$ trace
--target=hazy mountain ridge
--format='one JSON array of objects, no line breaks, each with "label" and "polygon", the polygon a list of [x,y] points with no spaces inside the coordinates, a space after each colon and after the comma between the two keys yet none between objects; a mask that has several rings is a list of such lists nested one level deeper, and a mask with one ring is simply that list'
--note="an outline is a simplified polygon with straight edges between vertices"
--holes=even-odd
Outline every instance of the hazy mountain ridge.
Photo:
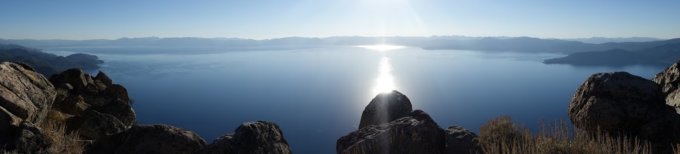
[{"label": "hazy mountain ridge", "polygon": [[579,38],[565,39],[563,40],[577,41],[585,43],[599,44],[606,43],[612,43],[631,42],[643,42],[658,41],[663,39],[661,39],[650,37],[591,37],[589,38]]},{"label": "hazy mountain ridge", "polygon": [[337,46],[379,44],[391,44],[415,47],[431,50],[447,50],[451,49],[462,50],[498,51],[549,53],[573,53],[578,52],[617,49],[635,50],[657,46],[665,41],[607,43],[595,44],[576,41],[556,39],[546,39],[527,37],[478,37],[454,36],[408,37],[375,37],[353,36],[337,36],[335,37],[316,38],[304,37],[290,37],[259,40],[235,38],[203,38],[189,37],[167,38],[150,37],[138,38],[123,38],[112,40],[103,39],[87,40],[37,40],[25,39],[21,40],[5,39],[0,39],[0,43],[16,44],[51,50],[65,50],[94,53],[151,53],[192,53],[261,50],[270,50],[311,48],[327,46]]},{"label": "hazy mountain ridge", "polygon": [[37,49],[30,48],[17,45],[7,44],[0,44],[0,61],[20,62],[28,65],[36,69],[36,71],[47,76],[63,71],[70,68],[95,69],[99,67],[99,64],[103,63],[97,56],[85,54],[78,53],[67,56],[59,56],[52,54],[43,52]]},{"label": "hazy mountain ridge", "polygon": [[607,50],[583,52],[570,54],[564,57],[544,60],[544,63],[551,64],[568,64],[580,66],[610,66],[617,67],[635,65],[666,66],[675,63],[680,57],[680,39],[671,39],[671,40],[640,43],[607,43],[613,46],[617,46],[621,48]]}]

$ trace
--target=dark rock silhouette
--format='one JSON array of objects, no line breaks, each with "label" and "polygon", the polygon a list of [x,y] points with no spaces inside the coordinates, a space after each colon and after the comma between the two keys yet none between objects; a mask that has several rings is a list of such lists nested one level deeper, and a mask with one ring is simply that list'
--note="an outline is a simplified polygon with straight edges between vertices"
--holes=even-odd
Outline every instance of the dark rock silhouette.
[{"label": "dark rock silhouette", "polygon": [[655,120],[658,115],[666,113],[651,112],[661,110],[665,108],[663,96],[658,85],[652,81],[624,72],[616,72],[614,73],[598,73],[593,75],[585,81],[577,91],[569,106],[569,111],[572,121],[576,127],[583,128],[590,130],[596,130],[598,127],[604,131],[616,132],[625,130],[638,132],[647,122]]},{"label": "dark rock silhouette", "polygon": [[[105,73],[99,72],[94,78],[79,69],[70,69],[53,76],[49,80],[26,65],[7,62],[2,62],[0,66],[0,149],[7,151],[22,153],[46,153],[53,145],[52,141],[38,125],[46,119],[58,123],[65,123],[67,131],[71,132],[75,131],[79,132],[83,142],[89,143],[85,149],[85,153],[276,153],[285,154],[292,153],[282,132],[276,124],[262,121],[252,122],[247,122],[240,126],[233,135],[227,135],[220,138],[206,148],[206,142],[195,133],[171,126],[163,125],[140,126],[136,124],[136,115],[130,104],[130,99],[125,88],[113,82]],[[52,115],[59,115],[59,117],[46,117],[48,112]]]},{"label": "dark rock silhouette", "polygon": [[52,105],[56,95],[54,88],[47,79],[38,73],[34,72],[32,68],[25,65],[7,62],[2,62],[0,65],[0,112],[5,112],[5,119],[9,119],[14,126],[18,126],[19,122],[24,120],[32,123],[39,124],[44,119]]},{"label": "dark rock silhouette", "polygon": [[362,114],[360,123],[359,128],[363,128],[367,126],[380,124],[389,122],[396,119],[407,116],[412,110],[412,106],[410,100],[404,95],[397,91],[393,91],[389,93],[383,93],[376,96],[365,108]]},{"label": "dark rock silhouette", "polygon": [[417,110],[411,111],[411,105],[410,100],[400,92],[394,91],[390,93],[378,94],[364,110],[362,116],[359,130],[350,133],[338,139],[336,145],[336,152],[346,154],[374,154],[387,153],[391,154],[408,153],[426,153],[430,154],[447,153],[456,153],[460,152],[469,153],[480,153],[482,152],[477,141],[477,136],[467,130],[457,126],[451,126],[449,130],[443,130],[438,125],[428,114],[421,110]]},{"label": "dark rock silhouette", "polygon": [[478,140],[478,136],[472,132],[462,127],[458,126],[450,126],[446,131],[445,137],[446,143],[445,153],[452,154],[470,154],[483,153],[481,146]]},{"label": "dark rock silhouette", "polygon": [[217,139],[199,153],[208,153],[212,154],[227,153],[250,154],[288,154],[292,153],[290,148],[281,131],[276,123],[261,121],[254,122],[245,122],[236,129],[234,134],[225,135]]},{"label": "dark rock silhouette", "polygon": [[87,153],[149,153],[170,154],[193,153],[205,147],[205,141],[199,136],[196,133],[171,126],[165,125],[150,125],[148,126],[135,126],[124,132],[110,136],[105,137],[98,140],[88,149]]},{"label": "dark rock silhouette", "polygon": [[19,126],[16,132],[16,136],[14,136],[14,147],[17,152],[22,153],[41,153],[46,152],[49,147],[52,143],[46,136],[46,135],[41,132],[41,130],[34,125],[29,122],[22,122]]},{"label": "dark rock silhouette", "polygon": [[367,154],[374,154],[417,153],[427,153],[432,154],[443,153],[445,149],[445,132],[432,120],[428,114],[420,110],[416,110],[407,116],[384,124],[367,126],[338,139],[336,148],[337,153],[350,154],[356,154],[360,153]]},{"label": "dark rock silhouette", "polygon": [[67,120],[69,130],[74,131],[79,131],[84,138],[91,139],[97,139],[104,136],[116,134],[125,131],[134,125],[136,121],[135,113],[131,106],[129,97],[125,88],[117,84],[113,84],[112,80],[104,73],[100,72],[94,78],[79,69],[70,69],[53,76],[49,79],[56,87],[58,94],[55,100],[54,109],[63,113],[72,115],[73,117]]},{"label": "dark rock silhouette", "polygon": [[18,153],[43,153],[47,152],[47,149],[52,145],[52,141],[38,128],[30,122],[22,122],[18,127],[14,133],[16,135],[12,136],[13,141],[9,145],[10,149],[14,149]]}]

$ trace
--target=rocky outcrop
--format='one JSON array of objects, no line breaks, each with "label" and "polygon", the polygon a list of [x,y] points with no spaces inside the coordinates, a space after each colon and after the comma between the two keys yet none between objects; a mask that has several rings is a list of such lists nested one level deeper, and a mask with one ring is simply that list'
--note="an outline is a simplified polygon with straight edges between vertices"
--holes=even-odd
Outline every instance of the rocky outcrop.
[{"label": "rocky outcrop", "polygon": [[653,145],[658,146],[654,150],[668,150],[670,147],[665,146],[678,141],[680,124],[680,118],[673,108],[665,104],[665,97],[661,87],[655,82],[623,72],[615,72],[613,73],[598,73],[591,76],[578,88],[569,105],[568,113],[571,120],[575,127],[590,132],[603,132],[616,136],[625,135],[651,141]]},{"label": "rocky outcrop", "polygon": [[431,154],[448,153],[480,153],[482,152],[477,140],[477,136],[473,133],[461,127],[456,126],[452,126],[446,131],[440,128],[428,114],[421,110],[416,110],[412,111],[410,100],[404,95],[396,91],[389,93],[380,94],[374,98],[364,110],[362,115],[360,129],[338,139],[336,145],[336,153],[351,154],[397,153],[427,153]]},{"label": "rocky outcrop", "polygon": [[262,121],[257,121],[255,122],[245,122],[236,129],[234,134],[225,135],[217,139],[211,144],[201,151],[201,153],[217,154],[224,153],[253,154],[288,154],[292,153],[290,148],[281,131],[278,126],[274,123]]},{"label": "rocky outcrop", "polygon": [[388,123],[396,119],[407,116],[412,110],[412,106],[410,100],[404,95],[397,91],[393,91],[389,93],[383,93],[376,96],[365,108],[362,114],[359,127],[360,129],[368,126],[381,124],[384,123]]},{"label": "rocky outcrop", "polygon": [[383,153],[387,154],[400,153],[428,153],[432,154],[443,153],[445,149],[445,132],[432,120],[428,114],[420,110],[416,110],[406,116],[385,124],[375,125],[368,126],[351,133],[338,139],[336,147],[337,153],[350,154],[376,154]]},{"label": "rocky outcrop", "polygon": [[675,111],[680,113],[680,91],[678,88],[680,85],[680,63],[676,63],[671,66],[665,69],[664,71],[659,73],[654,77],[653,81],[660,85],[663,93],[665,97],[666,104],[674,107],[677,110]]},{"label": "rocky outcrop", "polygon": [[205,147],[205,141],[199,136],[196,133],[171,126],[165,125],[150,125],[148,126],[135,126],[124,132],[109,136],[103,137],[98,140],[88,149],[87,153],[156,153],[169,154],[194,153]]},{"label": "rocky outcrop", "polygon": [[1,62],[0,67],[0,111],[3,116],[2,121],[3,124],[8,122],[16,126],[22,121],[27,121],[35,124],[39,124],[44,119],[52,105],[56,95],[55,89],[45,77],[38,73],[34,72],[32,68],[26,65],[7,62]]},{"label": "rocky outcrop", "polygon": [[[262,121],[245,123],[238,128],[235,134],[223,136],[206,148],[206,142],[195,133],[171,126],[163,125],[140,126],[136,124],[136,115],[131,106],[127,91],[123,86],[116,84],[104,73],[100,71],[94,78],[79,69],[70,69],[51,77],[49,81],[26,65],[4,62],[0,66],[0,150],[22,153],[49,153],[57,143],[51,136],[61,134],[51,134],[56,130],[43,130],[37,126],[43,121],[50,120],[50,124],[66,124],[67,132],[78,132],[81,137],[68,140],[85,143],[89,143],[85,149],[85,153],[250,153],[285,154],[292,153],[282,132],[276,124]],[[62,149],[71,147],[58,147]]]},{"label": "rocky outcrop", "polygon": [[125,88],[118,84],[114,84],[110,78],[104,73],[100,72],[93,78],[79,69],[70,69],[53,76],[49,79],[57,88],[58,94],[55,100],[54,109],[63,113],[74,116],[67,121],[69,131],[79,131],[82,136],[88,139],[97,139],[104,136],[116,134],[124,131],[132,127],[136,121],[135,113],[131,106],[129,97]]},{"label": "rocky outcrop", "polygon": [[458,126],[450,126],[446,131],[445,138],[446,142],[445,153],[450,154],[477,154],[483,152],[480,144],[478,140],[478,136],[472,132],[462,127]]}]

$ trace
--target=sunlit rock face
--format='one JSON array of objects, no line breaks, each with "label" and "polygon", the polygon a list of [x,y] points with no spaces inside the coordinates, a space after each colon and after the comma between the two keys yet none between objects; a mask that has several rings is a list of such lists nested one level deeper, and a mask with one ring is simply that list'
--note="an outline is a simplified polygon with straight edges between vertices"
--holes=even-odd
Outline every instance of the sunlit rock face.
[{"label": "sunlit rock face", "polygon": [[[0,119],[4,125],[9,123],[17,127],[20,121],[27,121],[35,124],[39,124],[43,120],[51,107],[56,96],[56,91],[52,84],[44,77],[40,74],[36,72],[30,67],[26,65],[8,62],[2,62],[0,65],[0,110],[4,118]],[[3,128],[7,126],[0,126],[0,128]]]},{"label": "sunlit rock face", "polygon": [[360,123],[359,128],[363,128],[372,125],[376,125],[386,123],[399,118],[407,116],[412,110],[412,106],[410,100],[406,96],[396,90],[391,92],[378,94],[368,105],[364,110],[362,114]]},{"label": "sunlit rock face", "polygon": [[665,100],[667,105],[673,106],[676,110],[676,112],[680,111],[680,89],[678,88],[680,85],[680,63],[676,63],[671,66],[667,68],[662,72],[658,73],[653,80],[660,85],[665,96]]}]

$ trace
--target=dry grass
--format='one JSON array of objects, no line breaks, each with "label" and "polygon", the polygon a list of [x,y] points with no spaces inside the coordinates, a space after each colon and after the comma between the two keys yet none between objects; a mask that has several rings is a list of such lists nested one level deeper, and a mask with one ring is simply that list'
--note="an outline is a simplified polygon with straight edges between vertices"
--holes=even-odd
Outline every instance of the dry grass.
[{"label": "dry grass", "polygon": [[557,122],[549,127],[542,127],[538,134],[534,134],[528,129],[512,122],[511,118],[507,116],[501,116],[480,127],[480,136],[479,140],[485,153],[500,154],[518,154],[549,153],[555,153],[559,154],[563,153],[588,154],[619,154],[628,153],[645,154],[652,153],[652,149],[649,143],[633,138],[609,136],[603,133],[587,133],[572,129],[563,121]]},{"label": "dry grass", "polygon": [[78,132],[73,132],[69,133],[66,129],[66,125],[60,120],[50,119],[42,123],[40,127],[45,135],[53,142],[49,149],[47,149],[48,153],[55,153],[76,154],[80,154],[84,152],[85,142],[80,139]]}]

